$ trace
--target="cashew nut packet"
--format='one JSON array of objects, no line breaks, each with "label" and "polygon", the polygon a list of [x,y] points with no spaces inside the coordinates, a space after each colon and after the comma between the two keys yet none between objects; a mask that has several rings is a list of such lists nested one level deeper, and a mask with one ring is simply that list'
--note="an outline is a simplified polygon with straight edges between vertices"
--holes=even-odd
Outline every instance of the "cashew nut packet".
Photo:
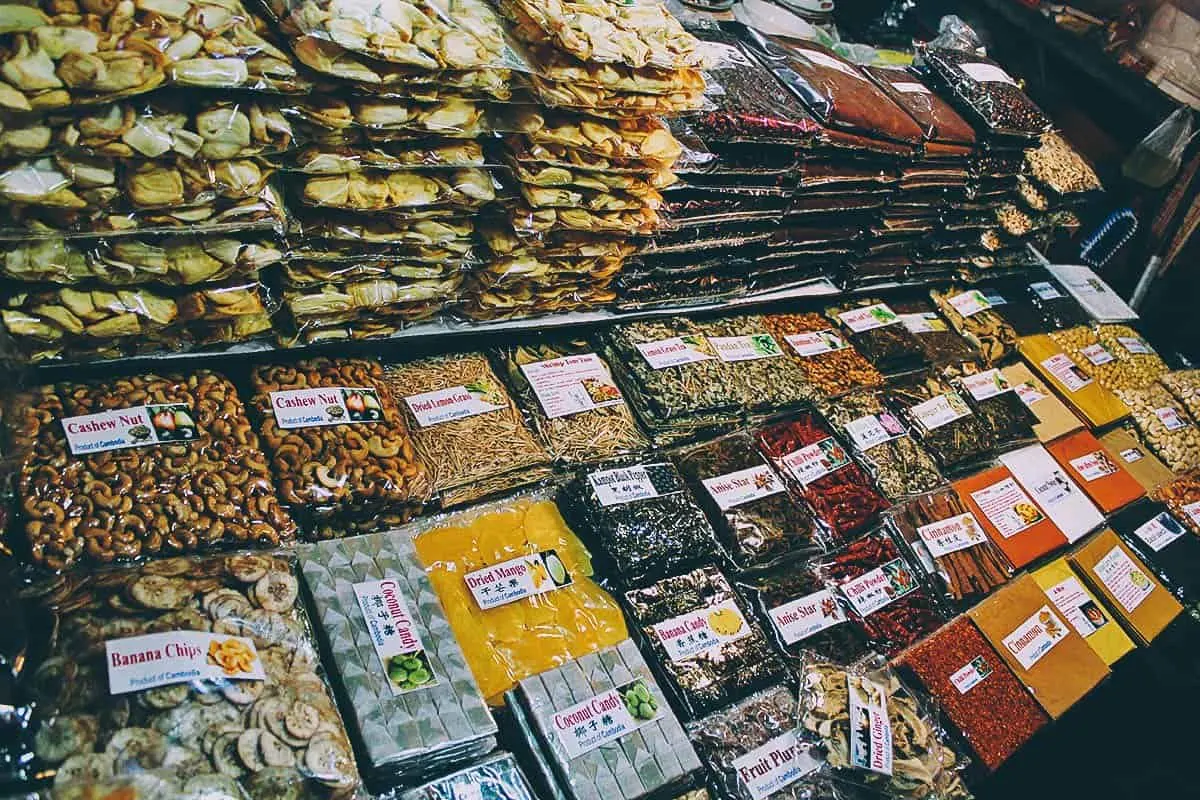
[{"label": "cashew nut packet", "polygon": [[302,606],[293,556],[279,553],[169,558],[118,569],[107,568],[85,576],[67,575],[25,591],[32,606],[52,619],[55,632],[45,653],[27,665],[27,692],[39,711],[31,742],[38,777],[46,776],[49,797],[261,797],[290,795],[335,800],[355,798],[361,784],[352,749],[322,670],[308,620]]},{"label": "cashew nut packet", "polygon": [[485,755],[496,747],[497,725],[454,636],[449,634],[449,622],[418,559],[411,538],[401,532],[391,531],[300,546],[297,555],[333,680],[340,694],[351,734],[363,759],[362,770],[368,785],[378,784],[380,791],[430,773],[436,774]]}]

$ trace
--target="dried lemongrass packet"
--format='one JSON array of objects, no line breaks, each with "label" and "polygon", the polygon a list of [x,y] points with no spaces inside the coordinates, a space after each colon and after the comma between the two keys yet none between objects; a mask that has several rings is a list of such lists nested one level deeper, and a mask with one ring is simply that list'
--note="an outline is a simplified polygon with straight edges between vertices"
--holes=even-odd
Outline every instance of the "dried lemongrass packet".
[{"label": "dried lemongrass packet", "polygon": [[641,431],[606,363],[585,340],[559,340],[518,345],[507,349],[501,354],[509,384],[525,409],[532,418],[537,431],[555,459],[571,463],[587,463],[650,449],[650,442]]},{"label": "dried lemongrass packet", "polygon": [[384,379],[405,412],[417,451],[429,468],[435,492],[446,507],[534,482],[550,474],[550,456],[534,435],[483,353],[448,354],[386,367]]}]

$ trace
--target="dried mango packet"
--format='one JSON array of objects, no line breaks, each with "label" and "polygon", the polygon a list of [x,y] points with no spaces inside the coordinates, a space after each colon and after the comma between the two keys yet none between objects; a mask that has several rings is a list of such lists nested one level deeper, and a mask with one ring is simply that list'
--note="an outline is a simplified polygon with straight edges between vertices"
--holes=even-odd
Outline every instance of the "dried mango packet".
[{"label": "dried mango packet", "polygon": [[646,647],[652,653],[660,675],[687,717],[693,719],[740,699],[759,689],[781,681],[786,676],[786,665],[774,652],[757,622],[751,618],[729,581],[716,567],[707,566],[627,592],[622,596],[632,621],[639,627]]},{"label": "dried mango packet", "polygon": [[592,581],[592,558],[563,518],[548,491],[511,497],[428,520],[411,528],[417,552],[483,694],[493,706],[522,679],[566,663],[585,654],[616,644],[628,636],[624,619],[615,601]]}]

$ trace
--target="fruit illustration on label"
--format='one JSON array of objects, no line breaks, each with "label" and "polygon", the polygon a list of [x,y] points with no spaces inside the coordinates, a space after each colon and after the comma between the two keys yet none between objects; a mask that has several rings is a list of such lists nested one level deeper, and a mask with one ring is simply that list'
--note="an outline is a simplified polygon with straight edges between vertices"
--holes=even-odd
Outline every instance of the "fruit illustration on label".
[{"label": "fruit illustration on label", "polygon": [[182,429],[196,427],[194,422],[188,413],[182,410],[176,410],[174,413],[174,421],[177,428]]},{"label": "fruit illustration on label", "polygon": [[362,413],[366,407],[362,394],[356,392],[348,395],[345,402],[346,407],[349,411],[357,413]]},{"label": "fruit illustration on label", "polygon": [[557,585],[564,585],[568,581],[567,571],[565,566],[556,554],[552,553],[547,553],[542,560],[551,579]]},{"label": "fruit illustration on label", "polygon": [[738,613],[730,609],[719,609],[710,613],[708,617],[708,626],[717,634],[723,636],[732,636],[738,633],[743,627],[743,620]]},{"label": "fruit illustration on label", "polygon": [[174,431],[177,427],[174,413],[169,410],[164,410],[155,414],[152,420],[154,427],[159,430],[166,431]]},{"label": "fruit illustration on label", "polygon": [[432,682],[433,676],[423,650],[415,653],[393,655],[388,661],[387,668],[388,679],[402,690],[412,690]]},{"label": "fruit illustration on label", "polygon": [[549,579],[547,572],[547,568],[540,559],[535,558],[529,562],[531,581],[535,589],[540,589],[543,584]]},{"label": "fruit illustration on label", "polygon": [[631,716],[636,720],[648,721],[656,716],[658,709],[657,701],[644,683],[639,681],[626,689],[620,694]]},{"label": "fruit illustration on label", "polygon": [[1022,502],[1015,505],[1014,510],[1023,521],[1027,523],[1032,523],[1038,521],[1041,517],[1040,512],[1031,504]]},{"label": "fruit illustration on label", "polygon": [[1130,571],[1129,579],[1131,584],[1139,589],[1145,589],[1151,585],[1147,576],[1139,570],[1134,569]]},{"label": "fruit illustration on label", "polygon": [[230,638],[223,641],[215,639],[209,643],[208,655],[208,663],[218,666],[224,671],[226,675],[233,676],[243,673],[247,673],[252,670],[255,657],[254,652],[243,642],[237,639]]},{"label": "fruit illustration on label", "polygon": [[505,406],[504,396],[494,387],[486,381],[481,380],[466,385],[465,387],[470,394],[476,399],[486,404],[494,406]]},{"label": "fruit illustration on label", "polygon": [[140,441],[149,438],[151,432],[149,427],[142,425],[137,425],[129,429],[129,436],[135,441]]},{"label": "fruit illustration on label", "polygon": [[343,416],[345,412],[340,406],[332,405],[326,408],[326,413],[330,418],[337,419]]}]

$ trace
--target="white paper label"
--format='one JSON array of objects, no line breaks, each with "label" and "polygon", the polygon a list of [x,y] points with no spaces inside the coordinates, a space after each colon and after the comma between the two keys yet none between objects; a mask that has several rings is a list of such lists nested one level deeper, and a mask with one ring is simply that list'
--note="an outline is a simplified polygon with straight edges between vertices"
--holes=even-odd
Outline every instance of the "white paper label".
[{"label": "white paper label", "polygon": [[1098,343],[1082,348],[1080,352],[1094,365],[1099,366],[1115,361],[1114,356],[1105,348]]},{"label": "white paper label", "polygon": [[414,620],[396,581],[386,580],[353,583],[353,589],[368,629],[372,643],[388,681],[388,686],[394,696],[435,686],[439,680],[432,667]]},{"label": "white paper label", "polygon": [[114,695],[200,680],[266,680],[266,675],[253,641],[248,638],[195,631],[174,631],[114,639],[105,642],[109,692]]},{"label": "white paper label", "polygon": [[1076,392],[1093,382],[1066,354],[1056,354],[1040,362],[1042,366],[1070,392]]},{"label": "white paper label", "polygon": [[466,574],[465,579],[467,586],[481,610],[486,610],[552,591],[571,584],[572,579],[554,550],[547,550],[528,556],[523,556],[503,562]]},{"label": "white paper label", "polygon": [[1164,407],[1155,409],[1154,413],[1167,431],[1175,431],[1187,427],[1188,423],[1182,418],[1178,409],[1174,407]]},{"label": "white paper label", "polygon": [[1119,344],[1128,352],[1135,355],[1146,355],[1153,354],[1154,350],[1140,337],[1125,337],[1119,336],[1116,337]]},{"label": "white paper label", "polygon": [[1073,470],[1086,482],[1091,482],[1119,473],[1119,466],[1113,462],[1106,451],[1098,450],[1070,460],[1069,463]]},{"label": "white paper label", "polygon": [[1047,399],[1048,395],[1044,394],[1033,384],[1029,382],[1025,382],[1014,387],[1020,399],[1027,407],[1031,407],[1038,402]]},{"label": "white paper label", "polygon": [[1145,458],[1145,454],[1138,448],[1127,448],[1127,449],[1120,451],[1120,455],[1126,463],[1134,463]]},{"label": "white paper label", "polygon": [[1013,478],[1006,478],[997,483],[971,493],[973,499],[985,516],[1005,538],[1009,538],[1045,519],[1044,515]]},{"label": "white paper label", "polygon": [[950,303],[959,314],[966,318],[992,307],[991,303],[983,293],[978,290],[970,290],[948,298]]},{"label": "white paper label", "polygon": [[786,336],[785,340],[797,354],[803,357],[811,357],[847,348],[847,343],[832,329],[820,331],[800,333]]},{"label": "white paper label", "polygon": [[646,466],[634,466],[594,472],[588,475],[588,480],[596,494],[598,500],[605,507],[658,497],[659,495],[650,478]]},{"label": "white paper label", "polygon": [[1023,486],[1030,490],[1042,508],[1051,510],[1065,502],[1071,501],[1076,494],[1077,490],[1070,478],[1056,465],[1047,471],[1045,464],[1038,464],[1033,468],[1023,469],[1019,466],[1010,464],[1010,469],[1020,477]]},{"label": "white paper label", "polygon": [[1015,80],[1002,69],[995,65],[984,63],[969,63],[960,65],[960,69],[975,81],[986,83],[990,82],[1017,85]]},{"label": "white paper label", "polygon": [[865,76],[856,71],[852,66],[831,55],[817,51],[803,50],[801,54],[806,58],[816,64],[835,70],[852,77],[862,80],[867,80]]},{"label": "white paper label", "polygon": [[840,320],[853,332],[862,332],[898,323],[901,319],[885,304],[877,304],[865,307],[858,308],[843,312],[838,315]]},{"label": "white paper label", "polygon": [[623,737],[654,720],[660,715],[664,700],[654,696],[648,684],[640,678],[620,687],[606,691],[554,713],[552,719],[556,735],[569,759],[573,759]]},{"label": "white paper label", "polygon": [[903,559],[898,558],[849,581],[841,584],[839,589],[861,617],[865,617],[913,591],[917,588],[916,578]]},{"label": "white paper label", "polygon": [[79,455],[166,443],[193,441],[197,438],[198,432],[189,407],[183,404],[161,404],[106,411],[93,414],[63,418],[61,421],[71,453]]},{"label": "white paper label", "polygon": [[466,386],[457,386],[406,397],[405,401],[420,427],[429,427],[481,414],[507,409],[503,394],[496,388],[485,380]]},{"label": "white paper label", "polygon": [[818,442],[807,446],[784,456],[782,460],[795,479],[803,486],[807,486],[817,480],[850,464],[850,459],[845,449],[830,436]]},{"label": "white paper label", "polygon": [[701,482],[722,511],[784,491],[784,486],[768,465],[761,465],[721,476],[704,480]]},{"label": "white paper label", "polygon": [[1100,607],[1093,601],[1076,577],[1071,576],[1046,590],[1047,595],[1076,631],[1085,638],[1089,637],[1109,622],[1108,618]]},{"label": "white paper label", "polygon": [[715,357],[711,348],[704,336],[685,336],[645,343],[639,343],[635,346],[653,369],[661,369],[710,360]]},{"label": "white paper label", "polygon": [[975,400],[980,401],[985,400],[1011,390],[1013,388],[1006,377],[997,368],[973,375],[965,376],[962,380],[963,386]]},{"label": "white paper label", "polygon": [[821,590],[770,609],[768,614],[781,639],[788,645],[794,644],[846,620],[840,604],[829,590]]},{"label": "white paper label", "polygon": [[883,443],[907,435],[903,425],[890,413],[885,412],[878,415],[868,415],[848,422],[845,426],[846,431],[860,451],[865,452]]},{"label": "white paper label", "polygon": [[736,641],[750,634],[751,629],[734,600],[730,599],[719,603],[663,621],[652,626],[655,635],[672,661],[685,661],[728,643]]},{"label": "white paper label", "polygon": [[992,307],[1006,305],[1008,301],[1000,294],[993,290],[983,290],[982,293],[984,297]]},{"label": "white paper label", "polygon": [[1030,284],[1030,288],[1037,296],[1043,300],[1047,300],[1060,299],[1064,297],[1054,285],[1048,282],[1037,282]]},{"label": "white paper label", "polygon": [[709,337],[708,341],[723,362],[732,362],[749,361],[782,356],[782,351],[774,338],[770,334],[759,334],[730,337]]},{"label": "white paper label", "polygon": [[799,742],[794,730],[777,737],[733,760],[732,764],[742,786],[751,800],[763,800],[781,791],[800,780],[820,767],[823,760],[812,753],[811,746]]},{"label": "white paper label", "polygon": [[1185,527],[1167,512],[1163,512],[1134,530],[1135,535],[1156,552],[1162,549],[1185,534]]},{"label": "white paper label", "polygon": [[901,321],[909,331],[915,334],[922,334],[936,332],[945,332],[949,330],[946,325],[936,313],[928,312],[924,313],[900,314]]},{"label": "white paper label", "polygon": [[907,93],[932,94],[931,90],[926,87],[922,84],[914,82],[894,82],[890,84],[896,92]]},{"label": "white paper label", "polygon": [[521,365],[522,370],[548,418],[554,419],[600,408],[623,404],[624,400],[605,363],[594,352]]},{"label": "white paper label", "polygon": [[883,686],[860,676],[847,674],[847,682],[851,723],[850,740],[850,763],[855,767],[890,776],[893,772],[893,740],[887,705],[887,696]]},{"label": "white paper label", "polygon": [[970,415],[971,411],[963,399],[957,394],[953,392],[948,392],[912,407],[910,411],[916,419],[926,431],[931,431]]},{"label": "white paper label", "polygon": [[961,694],[965,694],[984,680],[991,674],[992,670],[984,656],[979,656],[960,669],[950,675],[950,681]]},{"label": "white paper label", "polygon": [[974,514],[969,512],[960,515],[918,527],[917,532],[933,557],[939,557],[988,542],[987,538]]},{"label": "white paper label", "polygon": [[289,429],[378,421],[383,419],[383,412],[376,389],[364,387],[318,387],[314,388],[270,392],[270,399],[276,422],[280,428]]},{"label": "white paper label", "polygon": [[1112,594],[1125,611],[1131,613],[1153,592],[1154,583],[1128,556],[1120,547],[1115,547],[1092,567],[1096,575]]},{"label": "white paper label", "polygon": [[1001,641],[1024,669],[1029,670],[1055,646],[1066,638],[1068,631],[1063,621],[1047,606],[1043,606]]}]

